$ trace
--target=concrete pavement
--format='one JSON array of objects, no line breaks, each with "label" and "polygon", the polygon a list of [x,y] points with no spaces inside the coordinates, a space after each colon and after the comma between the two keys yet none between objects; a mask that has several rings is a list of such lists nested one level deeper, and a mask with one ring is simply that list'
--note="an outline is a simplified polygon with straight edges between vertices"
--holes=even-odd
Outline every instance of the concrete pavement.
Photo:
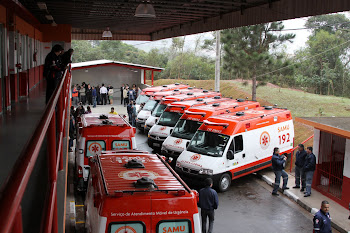
[{"label": "concrete pavement", "polygon": [[[327,197],[323,195],[319,192],[312,188],[312,193],[310,197],[304,197],[304,193],[299,191],[301,189],[293,189],[294,184],[295,180],[294,174],[287,173],[289,174],[288,184],[289,190],[285,190],[283,194],[298,204],[302,207],[309,212],[313,214],[318,211],[323,200],[327,200],[330,204],[330,214],[332,218],[332,227],[336,229],[340,232],[349,233],[350,231],[350,221],[348,218],[349,214],[349,210],[348,210],[334,201]],[[258,175],[259,177],[272,187],[274,182],[275,176],[271,169],[266,169],[259,172]]]}]

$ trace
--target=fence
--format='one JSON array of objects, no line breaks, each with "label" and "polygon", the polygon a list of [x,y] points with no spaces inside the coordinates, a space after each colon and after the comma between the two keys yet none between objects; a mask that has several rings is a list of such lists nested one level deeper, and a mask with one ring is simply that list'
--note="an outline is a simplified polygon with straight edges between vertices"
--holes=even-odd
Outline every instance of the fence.
[{"label": "fence", "polygon": [[63,169],[63,153],[62,149],[63,139],[67,134],[66,130],[67,114],[69,110],[70,100],[70,93],[71,75],[70,70],[66,69],[62,79],[49,101],[46,107],[43,115],[34,133],[26,145],[23,149],[21,154],[1,190],[0,205],[0,233],[23,233],[22,216],[22,210],[21,203],[28,184],[29,179],[32,173],[45,137],[47,135],[47,146],[49,183],[48,200],[46,200],[44,212],[41,221],[41,232],[48,233],[52,232],[55,233],[58,231],[57,218],[57,177],[58,171]]}]

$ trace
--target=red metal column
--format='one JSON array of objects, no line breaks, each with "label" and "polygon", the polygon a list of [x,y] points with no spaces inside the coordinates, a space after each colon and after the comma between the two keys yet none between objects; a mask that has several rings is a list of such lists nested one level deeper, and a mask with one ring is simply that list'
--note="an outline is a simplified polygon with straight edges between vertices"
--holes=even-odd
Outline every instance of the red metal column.
[{"label": "red metal column", "polygon": [[142,70],[144,71],[144,84],[146,84],[146,70]]},{"label": "red metal column", "polygon": [[152,69],[152,85],[153,87],[154,79],[154,71]]}]

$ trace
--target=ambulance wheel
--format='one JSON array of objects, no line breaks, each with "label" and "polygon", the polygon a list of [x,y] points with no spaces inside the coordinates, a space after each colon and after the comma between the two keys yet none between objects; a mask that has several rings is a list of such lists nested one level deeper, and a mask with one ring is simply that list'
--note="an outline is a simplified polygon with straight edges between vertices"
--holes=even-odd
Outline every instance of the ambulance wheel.
[{"label": "ambulance wheel", "polygon": [[218,181],[217,187],[219,192],[223,192],[227,191],[230,187],[231,183],[232,180],[230,175],[228,173],[224,173],[224,175],[223,173]]}]

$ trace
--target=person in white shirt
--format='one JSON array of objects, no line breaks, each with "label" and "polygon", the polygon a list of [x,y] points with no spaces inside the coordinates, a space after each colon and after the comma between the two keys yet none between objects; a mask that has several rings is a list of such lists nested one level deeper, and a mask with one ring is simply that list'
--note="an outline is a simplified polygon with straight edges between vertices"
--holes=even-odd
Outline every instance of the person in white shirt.
[{"label": "person in white shirt", "polygon": [[106,105],[107,101],[107,95],[108,91],[106,87],[105,87],[103,83],[101,89],[100,87],[100,92],[102,100],[102,104],[105,105]]}]

